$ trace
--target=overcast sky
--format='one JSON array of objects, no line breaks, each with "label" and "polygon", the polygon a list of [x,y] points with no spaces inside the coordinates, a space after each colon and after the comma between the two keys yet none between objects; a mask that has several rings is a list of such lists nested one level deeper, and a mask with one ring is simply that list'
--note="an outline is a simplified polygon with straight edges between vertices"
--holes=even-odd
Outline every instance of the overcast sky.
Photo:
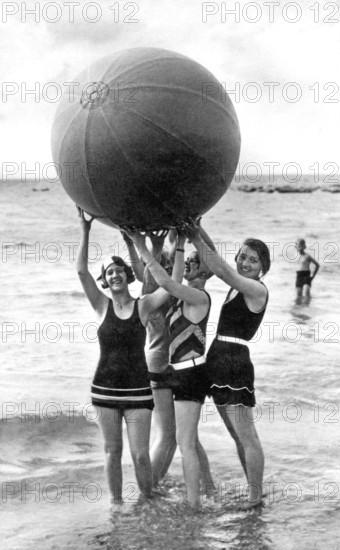
[{"label": "overcast sky", "polygon": [[[78,73],[96,59],[122,49],[139,46],[151,46],[170,49],[187,55],[202,64],[230,89],[236,92],[231,95],[240,123],[242,138],[241,167],[248,163],[256,163],[267,171],[265,163],[279,162],[278,172],[288,163],[298,163],[305,174],[318,162],[321,172],[331,173],[333,165],[340,165],[340,88],[340,10],[337,2],[273,2],[270,8],[269,2],[201,2],[197,0],[152,0],[87,2],[80,0],[76,2],[26,2],[26,13],[23,2],[1,2],[0,40],[2,87],[0,110],[1,133],[0,162],[6,164],[9,173],[8,163],[24,163],[28,169],[38,162],[41,167],[52,161],[50,150],[51,127],[58,100],[54,101],[57,91],[65,91],[64,82],[74,81]],[[35,90],[36,94],[26,94],[27,90]],[[237,12],[224,14],[225,9]]]}]

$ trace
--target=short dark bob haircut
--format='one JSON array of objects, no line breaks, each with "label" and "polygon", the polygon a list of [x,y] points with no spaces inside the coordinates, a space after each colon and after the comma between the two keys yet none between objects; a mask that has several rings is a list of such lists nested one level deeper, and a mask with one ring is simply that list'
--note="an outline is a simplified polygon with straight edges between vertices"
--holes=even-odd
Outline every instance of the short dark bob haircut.
[{"label": "short dark bob haircut", "polygon": [[117,256],[112,256],[106,260],[102,266],[101,271],[101,275],[98,280],[101,280],[101,286],[105,289],[109,287],[105,279],[106,270],[113,263],[119,266],[123,267],[127,277],[127,283],[129,284],[135,281],[135,277],[132,268],[128,265],[125,262],[121,257]]},{"label": "short dark bob haircut", "polygon": [[256,251],[259,257],[262,267],[262,271],[264,276],[269,270],[271,265],[270,254],[269,248],[267,246],[263,241],[257,239],[251,238],[247,238],[242,244],[240,249],[235,257],[235,261],[237,261],[238,257],[243,246],[249,246],[252,250]]}]

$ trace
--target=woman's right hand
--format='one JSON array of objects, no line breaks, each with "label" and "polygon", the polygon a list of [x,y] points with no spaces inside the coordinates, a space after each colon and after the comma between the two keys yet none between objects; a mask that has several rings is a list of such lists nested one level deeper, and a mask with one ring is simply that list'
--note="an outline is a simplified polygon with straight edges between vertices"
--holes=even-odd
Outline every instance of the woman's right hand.
[{"label": "woman's right hand", "polygon": [[142,233],[135,228],[133,227],[122,226],[121,225],[120,230],[124,232],[131,241],[140,249],[146,247],[145,241],[146,237],[146,235]]},{"label": "woman's right hand", "polygon": [[188,218],[188,221],[184,222],[180,225],[179,230],[182,234],[183,232],[187,238],[189,242],[193,242],[200,237],[200,225],[201,221],[201,217],[196,220],[196,221],[192,218]]},{"label": "woman's right hand", "polygon": [[80,219],[81,226],[84,232],[88,232],[89,234],[91,227],[91,225],[94,219],[95,219],[94,216],[90,216],[90,219],[87,220],[85,217],[85,212],[82,208],[77,205],[76,208],[77,206],[78,215]]},{"label": "woman's right hand", "polygon": [[153,250],[157,252],[158,251],[162,251],[164,244],[165,239],[168,233],[168,232],[167,228],[166,230],[154,231],[148,231],[146,234],[147,236],[150,240],[152,244]]}]

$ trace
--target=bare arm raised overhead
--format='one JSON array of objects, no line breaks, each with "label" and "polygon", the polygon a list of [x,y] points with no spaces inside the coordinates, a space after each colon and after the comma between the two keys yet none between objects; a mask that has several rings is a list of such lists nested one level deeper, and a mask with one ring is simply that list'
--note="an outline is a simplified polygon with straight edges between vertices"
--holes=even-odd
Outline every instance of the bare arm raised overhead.
[{"label": "bare arm raised overhead", "polygon": [[[171,269],[172,265],[169,257],[166,256],[164,252],[164,242],[167,232],[168,231],[163,231],[159,232],[152,232],[146,233],[151,242],[151,253],[157,262],[161,263],[166,270]],[[148,269],[144,266],[144,274],[143,279],[142,294],[149,294],[155,291],[159,286]],[[143,263],[142,258],[141,261]]]},{"label": "bare arm raised overhead", "polygon": [[88,255],[89,235],[93,218],[86,220],[84,212],[80,207],[77,207],[81,226],[81,238],[76,257],[76,266],[77,272],[85,293],[91,305],[98,315],[101,316],[105,310],[109,299],[98,289],[97,285],[88,268]]},{"label": "bare arm raised overhead", "polygon": [[[236,256],[237,266],[237,271],[233,268],[224,260],[220,256],[216,250],[212,250],[206,241],[210,239],[206,231],[204,231],[205,239],[202,238],[199,222],[195,222],[192,220],[184,225],[186,233],[196,248],[200,256],[214,274],[234,289],[242,293],[250,310],[255,312],[260,310],[264,307],[267,297],[267,289],[260,281],[261,271],[263,275],[268,270],[259,256],[258,252],[245,242]],[[269,259],[269,252],[265,244],[258,240],[267,250]],[[256,242],[255,238],[248,241]]]},{"label": "bare arm raised overhead", "polygon": [[138,232],[130,232],[129,235],[134,241],[140,252],[142,257],[157,283],[171,295],[176,297],[184,301],[189,305],[195,305],[206,304],[209,302],[206,294],[196,289],[185,286],[173,279],[180,277],[180,270],[183,274],[184,262],[184,237],[180,237],[175,258],[175,264],[173,270],[173,277],[170,277],[167,272],[163,269],[161,265],[157,263],[145,245],[145,237]]},{"label": "bare arm raised overhead", "polygon": [[131,265],[134,272],[136,278],[139,282],[143,282],[144,266],[136,251],[133,241],[130,238],[124,231],[121,231],[121,234],[127,247],[129,254]]}]

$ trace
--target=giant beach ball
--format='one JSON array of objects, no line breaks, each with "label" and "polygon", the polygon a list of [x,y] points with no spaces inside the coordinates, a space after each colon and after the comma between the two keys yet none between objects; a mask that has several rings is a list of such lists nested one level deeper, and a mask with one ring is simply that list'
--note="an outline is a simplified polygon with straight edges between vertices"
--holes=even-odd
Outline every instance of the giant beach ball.
[{"label": "giant beach ball", "polygon": [[228,189],[236,170],[240,149],[240,135],[237,117],[230,99],[218,81],[207,69],[184,55],[163,49],[142,47],[121,51],[97,61],[75,78],[60,101],[52,127],[52,152],[62,184],[72,200],[90,214],[110,225],[132,225],[142,230],[154,230],[174,226],[185,218],[202,215],[215,205]]}]

